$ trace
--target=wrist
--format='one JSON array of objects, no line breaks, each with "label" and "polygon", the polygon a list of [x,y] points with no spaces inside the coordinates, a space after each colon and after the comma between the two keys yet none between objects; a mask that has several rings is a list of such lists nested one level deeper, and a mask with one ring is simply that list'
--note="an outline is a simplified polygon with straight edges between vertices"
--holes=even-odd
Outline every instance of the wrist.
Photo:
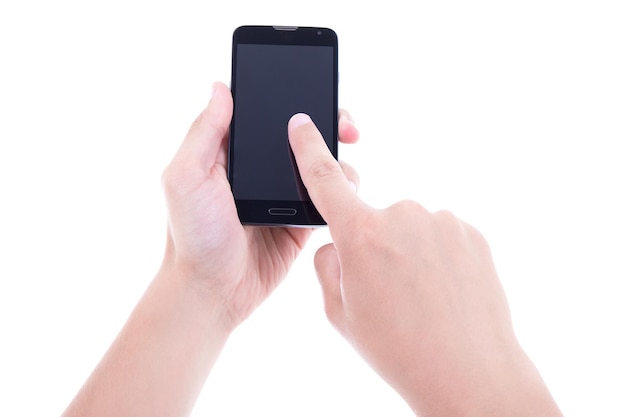
[{"label": "wrist", "polygon": [[160,286],[172,296],[176,297],[180,309],[179,313],[192,323],[196,322],[208,327],[213,337],[218,337],[226,340],[235,328],[233,321],[224,301],[220,296],[207,285],[207,278],[198,276],[193,270],[166,260],[161,267],[152,285]]}]

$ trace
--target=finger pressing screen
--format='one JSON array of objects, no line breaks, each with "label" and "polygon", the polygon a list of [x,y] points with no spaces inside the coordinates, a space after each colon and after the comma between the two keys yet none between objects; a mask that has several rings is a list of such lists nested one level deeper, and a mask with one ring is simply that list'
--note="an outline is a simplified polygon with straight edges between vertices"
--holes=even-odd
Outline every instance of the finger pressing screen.
[{"label": "finger pressing screen", "polygon": [[362,203],[356,194],[354,185],[349,182],[337,160],[332,155],[320,133],[308,115],[300,113],[291,118],[288,126],[290,142],[302,180],[314,204],[324,219],[332,227],[340,223],[344,213],[354,212]]}]

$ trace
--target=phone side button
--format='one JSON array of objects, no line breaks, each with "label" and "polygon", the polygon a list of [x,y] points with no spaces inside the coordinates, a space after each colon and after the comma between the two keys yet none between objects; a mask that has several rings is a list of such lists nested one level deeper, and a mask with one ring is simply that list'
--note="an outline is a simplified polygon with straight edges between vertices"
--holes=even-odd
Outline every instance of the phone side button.
[{"label": "phone side button", "polygon": [[293,216],[297,214],[297,210],[294,208],[270,208],[269,210],[268,208],[268,213],[273,216]]}]

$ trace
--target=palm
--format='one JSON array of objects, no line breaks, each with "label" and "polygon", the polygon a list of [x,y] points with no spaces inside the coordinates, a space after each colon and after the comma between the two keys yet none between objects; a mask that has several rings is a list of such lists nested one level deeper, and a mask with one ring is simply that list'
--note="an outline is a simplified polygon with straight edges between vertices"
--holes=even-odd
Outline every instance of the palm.
[{"label": "palm", "polygon": [[224,200],[219,205],[228,208],[218,220],[221,224],[208,225],[208,229],[202,234],[207,235],[212,231],[219,230],[214,241],[223,250],[210,250],[205,259],[211,258],[210,254],[216,254],[230,264],[226,270],[239,272],[233,276],[225,276],[220,286],[232,307],[231,313],[236,320],[243,320],[262,302],[285,277],[292,264],[311,234],[311,229],[297,229],[273,227],[242,226],[237,215],[232,194],[225,180],[225,173],[222,169],[223,180],[218,195]]},{"label": "palm", "polygon": [[[213,97],[207,108],[194,123],[174,159],[164,174],[164,183],[169,212],[169,241],[170,253],[183,268],[201,280],[204,287],[225,303],[234,325],[247,317],[261,301],[265,299],[282,280],[311,234],[311,229],[241,226],[226,173],[228,127],[232,114],[232,98],[226,86],[217,83]],[[340,137],[342,133],[346,142],[356,142],[359,133],[352,127],[340,124]]]},{"label": "palm", "polygon": [[[178,260],[182,262],[209,286],[211,291],[228,303],[230,317],[237,322],[247,317],[260,302],[264,300],[282,280],[310,235],[312,230],[263,227],[242,226],[238,218],[233,198],[223,165],[217,163],[208,174],[198,170],[194,176],[188,174],[183,188],[179,185],[175,193],[167,193],[170,212],[169,232]],[[220,149],[219,159],[225,158],[225,149]]]}]

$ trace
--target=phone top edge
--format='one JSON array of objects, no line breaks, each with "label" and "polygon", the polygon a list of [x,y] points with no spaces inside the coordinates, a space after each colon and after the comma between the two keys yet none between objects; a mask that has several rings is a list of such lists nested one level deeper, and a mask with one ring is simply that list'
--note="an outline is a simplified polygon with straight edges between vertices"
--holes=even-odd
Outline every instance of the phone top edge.
[{"label": "phone top edge", "polygon": [[239,25],[235,30],[241,29],[245,30],[246,29],[262,29],[285,30],[307,30],[314,29],[334,31],[328,27],[322,26],[312,26],[290,25]]},{"label": "phone top edge", "polygon": [[315,33],[319,36],[324,35],[323,37],[329,36],[333,38],[337,39],[337,34],[333,29],[326,27],[283,25],[243,25],[236,28],[233,32],[233,37],[241,36],[241,34],[251,34],[255,33],[257,35],[264,32],[267,34],[272,33],[281,34],[279,33],[287,34],[292,33],[302,36],[303,32],[308,33]]}]

